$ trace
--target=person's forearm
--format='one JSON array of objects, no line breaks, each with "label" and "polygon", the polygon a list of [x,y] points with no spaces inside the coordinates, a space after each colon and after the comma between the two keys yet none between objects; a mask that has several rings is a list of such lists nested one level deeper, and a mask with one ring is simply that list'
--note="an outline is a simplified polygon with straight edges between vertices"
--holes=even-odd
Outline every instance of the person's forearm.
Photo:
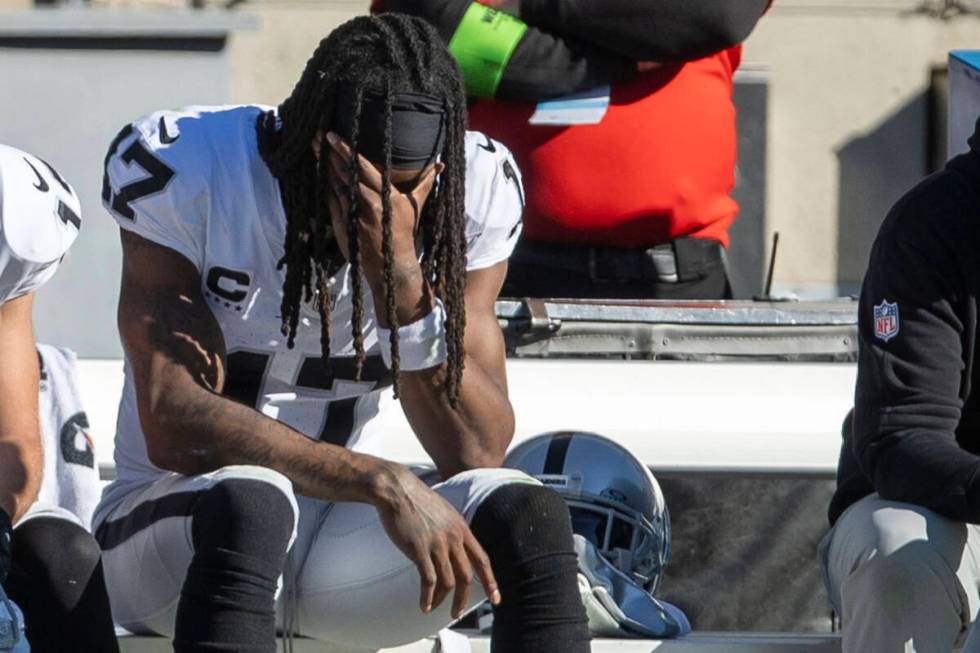
[{"label": "person's forearm", "polygon": [[[472,356],[466,356],[460,385],[458,407],[451,407],[446,390],[447,362],[429,369],[400,372],[399,379],[402,406],[413,429],[442,474],[447,477],[466,469],[499,466],[513,435],[514,414],[505,390],[482,367]],[[417,266],[394,276],[396,315],[400,325],[409,324],[425,317],[433,308],[433,294]],[[385,318],[387,285],[377,275],[372,275],[368,282],[372,285],[379,325],[385,328],[391,327]]]},{"label": "person's forearm", "polygon": [[42,453],[35,419],[34,426],[34,435],[30,437],[6,437],[0,433],[0,506],[10,517],[15,524],[35,501],[39,490],[43,465]]},{"label": "person's forearm", "polygon": [[[747,37],[769,4],[769,0],[612,0],[604,3],[593,0],[521,0],[518,5],[497,0],[483,0],[484,4],[518,15],[528,25],[504,63],[501,75],[492,96],[497,99],[520,101],[537,101],[633,78],[651,62],[679,64],[709,55],[741,42]],[[452,43],[471,5],[470,0],[384,0],[381,8],[421,16],[433,23],[447,43]],[[479,24],[494,17],[489,13],[480,18],[470,17]],[[473,74],[461,61],[465,77]]]},{"label": "person's forearm", "polygon": [[859,449],[862,466],[866,469],[877,492],[884,499],[911,503],[931,509],[948,518],[958,521],[980,524],[980,458],[964,450],[951,438],[917,429],[911,429],[902,433],[878,438],[875,446]]},{"label": "person's forearm", "polygon": [[[28,377],[14,387],[9,378],[0,379],[0,392],[7,391],[6,395],[0,394],[0,506],[10,517],[13,523],[17,522],[35,501],[40,487],[43,467],[43,455],[40,436],[38,413],[38,376],[36,355],[31,347],[30,358],[26,365],[21,361],[6,360],[4,364],[13,366],[20,370]],[[26,392],[25,387],[34,389]]]},{"label": "person's forearm", "polygon": [[[958,331],[938,326],[960,322],[951,306],[945,301],[936,300],[927,319],[912,314],[903,322],[901,336],[893,341],[890,352],[884,352],[876,339],[867,335],[872,328],[867,297],[876,295],[874,289],[861,298],[860,348],[853,417],[850,441],[854,458],[881,498],[925,506],[951,519],[980,524],[980,456],[961,447],[956,437],[963,415],[962,403],[958,395],[961,374],[955,367],[960,359]],[[925,267],[917,259],[899,259],[910,269],[894,274],[898,277],[920,274]],[[936,275],[932,279],[949,277]]]},{"label": "person's forearm", "polygon": [[[393,464],[374,457],[355,453],[340,447],[311,439],[282,423],[267,417],[255,410],[193,384],[189,384],[182,389],[168,394],[169,399],[155,407],[152,420],[144,420],[144,430],[152,429],[163,451],[154,457],[156,464],[185,475],[201,474],[230,465],[258,465],[276,470],[291,480],[298,493],[324,500],[376,503]],[[166,434],[164,441],[158,434]]]},{"label": "person's forearm", "polygon": [[423,371],[403,372],[400,376],[402,406],[411,426],[445,478],[468,469],[499,466],[514,434],[514,413],[505,390],[469,355],[466,360],[456,409],[449,404],[445,388],[446,364]]},{"label": "person's forearm", "polygon": [[562,38],[545,31],[529,28],[515,49],[504,69],[494,97],[501,100],[536,102],[605,85],[622,82],[637,77],[637,64],[635,60],[576,39]]},{"label": "person's forearm", "polygon": [[[623,81],[636,75],[636,61],[573,37],[567,38],[560,33],[550,33],[530,24],[508,58],[494,96],[498,99],[520,101],[538,101],[601,85]],[[471,0],[385,0],[378,3],[378,10],[402,12],[424,18],[434,25],[447,44],[451,42],[471,4]]]},{"label": "person's forearm", "polygon": [[703,57],[741,42],[746,38],[768,6],[770,0],[602,0],[520,0],[520,17],[530,25],[561,36],[578,39],[638,61],[683,62]]},{"label": "person's forearm", "polygon": [[39,374],[38,354],[35,345],[31,320],[32,295],[29,294],[0,305],[0,505],[15,524],[36,499],[40,487],[43,464],[38,410]]}]

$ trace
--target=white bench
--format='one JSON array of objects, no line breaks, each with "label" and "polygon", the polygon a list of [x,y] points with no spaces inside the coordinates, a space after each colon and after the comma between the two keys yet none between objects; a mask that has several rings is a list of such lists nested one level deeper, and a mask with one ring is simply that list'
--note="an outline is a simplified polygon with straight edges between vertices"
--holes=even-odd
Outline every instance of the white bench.
[{"label": "white bench", "polygon": [[[561,360],[508,359],[508,380],[517,420],[515,443],[536,434],[558,429],[591,430],[614,438],[656,469],[667,471],[722,471],[832,475],[836,468],[840,444],[840,423],[853,402],[855,364],[746,362],[700,363],[653,361]],[[104,470],[111,470],[116,414],[123,381],[121,360],[82,359],[77,362],[82,400],[89,418],[98,461]],[[405,463],[425,463],[428,458],[412,434],[398,405],[390,397],[390,389],[382,400],[382,412],[369,428],[384,435],[369,452]]]}]

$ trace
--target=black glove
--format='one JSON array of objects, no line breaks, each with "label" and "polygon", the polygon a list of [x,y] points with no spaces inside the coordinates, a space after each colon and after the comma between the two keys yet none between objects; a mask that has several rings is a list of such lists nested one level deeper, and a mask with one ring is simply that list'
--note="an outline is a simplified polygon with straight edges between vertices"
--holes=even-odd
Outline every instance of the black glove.
[{"label": "black glove", "polygon": [[0,584],[5,581],[9,572],[11,564],[11,545],[13,530],[12,523],[10,517],[4,509],[0,508]]}]

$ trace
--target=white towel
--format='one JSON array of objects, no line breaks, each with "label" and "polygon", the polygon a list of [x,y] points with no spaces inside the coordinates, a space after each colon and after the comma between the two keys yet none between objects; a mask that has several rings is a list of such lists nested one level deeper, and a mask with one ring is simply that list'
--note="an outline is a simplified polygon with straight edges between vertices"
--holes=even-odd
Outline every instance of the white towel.
[{"label": "white towel", "polygon": [[39,400],[40,426],[44,459],[43,476],[37,502],[57,505],[75,514],[86,528],[90,528],[92,515],[101,493],[100,483],[92,439],[88,432],[89,424],[81,404],[75,371],[76,354],[69,349],[37,344],[41,373]]}]

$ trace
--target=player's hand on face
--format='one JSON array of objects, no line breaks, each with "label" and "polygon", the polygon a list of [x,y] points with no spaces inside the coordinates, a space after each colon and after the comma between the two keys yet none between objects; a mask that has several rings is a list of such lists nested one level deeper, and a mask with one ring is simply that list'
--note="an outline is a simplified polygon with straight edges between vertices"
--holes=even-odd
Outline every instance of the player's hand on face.
[{"label": "player's hand on face", "polygon": [[[442,163],[425,169],[411,184],[389,184],[392,219],[392,243],[395,278],[421,275],[415,247],[415,236],[418,230],[421,210],[431,191]],[[357,165],[359,178],[356,193],[361,215],[359,236],[364,275],[375,291],[379,288],[383,278],[383,258],[382,254],[383,228],[382,174],[380,170],[362,155],[358,155]],[[327,135],[330,145],[328,158],[331,168],[331,189],[328,196],[329,208],[336,238],[343,254],[350,261],[347,217],[348,213],[348,191],[350,184],[350,158],[352,153],[348,145],[332,132]]]},{"label": "player's hand on face", "polygon": [[393,465],[393,480],[389,495],[394,498],[377,507],[384,528],[395,545],[417,566],[421,579],[420,609],[427,613],[439,606],[451,591],[455,590],[451,612],[454,618],[461,616],[469,601],[471,583],[475,574],[494,606],[500,602],[499,590],[488,557],[462,517],[448,502],[427,486],[406,468]]}]

